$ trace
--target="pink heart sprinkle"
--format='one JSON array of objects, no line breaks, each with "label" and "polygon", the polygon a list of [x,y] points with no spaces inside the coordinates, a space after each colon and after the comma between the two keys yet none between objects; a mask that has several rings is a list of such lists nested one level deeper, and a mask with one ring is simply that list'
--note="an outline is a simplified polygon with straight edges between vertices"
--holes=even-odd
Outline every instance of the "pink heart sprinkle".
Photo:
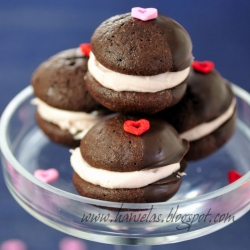
[{"label": "pink heart sprinkle", "polygon": [[69,237],[65,237],[67,238],[63,238],[59,243],[59,249],[62,250],[87,250],[87,247],[85,243],[84,242],[84,241],[79,240]]},{"label": "pink heart sprinkle", "polygon": [[48,183],[53,182],[57,180],[59,176],[59,172],[54,168],[50,168],[52,169],[45,170],[39,169],[34,172],[34,176],[38,179],[46,183]]},{"label": "pink heart sprinkle", "polygon": [[26,245],[23,241],[16,239],[9,239],[11,240],[4,241],[0,246],[0,250],[25,250],[27,249]]},{"label": "pink heart sprinkle", "polygon": [[135,7],[133,8],[132,8],[131,12],[131,16],[135,18],[139,19],[143,21],[145,21],[157,18],[158,14],[158,12],[156,8],[147,8]]}]

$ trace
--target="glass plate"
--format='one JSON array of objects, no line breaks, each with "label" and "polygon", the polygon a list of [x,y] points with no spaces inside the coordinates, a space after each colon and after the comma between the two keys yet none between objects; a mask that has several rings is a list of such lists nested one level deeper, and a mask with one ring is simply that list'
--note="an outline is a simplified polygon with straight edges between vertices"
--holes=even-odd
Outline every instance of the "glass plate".
[{"label": "glass plate", "polygon": [[[233,84],[233,89],[237,99],[237,110],[238,114],[237,127],[235,134],[224,146],[211,156],[191,164],[190,162],[180,190],[171,200],[162,203],[142,204],[125,204],[95,200],[79,196],[74,188],[71,180],[73,171],[69,162],[70,153],[68,149],[55,144],[48,140],[38,128],[34,119],[35,107],[29,103],[33,96],[32,88],[28,87],[18,94],[8,105],[1,118],[1,129],[0,133],[3,171],[6,184],[12,195],[22,207],[37,219],[50,226],[65,233],[81,238],[106,243],[124,245],[152,245],[178,242],[206,235],[228,225],[242,216],[249,210],[250,188],[250,94]],[[51,184],[44,183],[35,178],[33,174],[36,169],[48,169],[57,168],[60,174],[59,179]],[[230,170],[236,170],[244,176],[235,182],[229,185],[227,175]]]}]

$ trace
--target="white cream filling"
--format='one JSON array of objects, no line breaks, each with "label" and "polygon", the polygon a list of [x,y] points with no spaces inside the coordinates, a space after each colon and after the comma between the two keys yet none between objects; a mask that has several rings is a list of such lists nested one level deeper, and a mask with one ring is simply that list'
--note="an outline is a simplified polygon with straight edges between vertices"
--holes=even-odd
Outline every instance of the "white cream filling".
[{"label": "white cream filling", "polygon": [[94,54],[91,51],[90,56],[88,63],[88,69],[91,74],[101,85],[105,87],[119,92],[122,91],[147,92],[153,93],[167,89],[173,88],[183,82],[189,75],[190,67],[178,72],[167,72],[153,76],[138,76],[122,74],[108,69],[98,62]]},{"label": "white cream filling", "polygon": [[236,104],[236,100],[234,98],[227,111],[217,118],[209,122],[205,123],[203,123],[181,134],[180,135],[181,138],[186,140],[191,141],[197,140],[211,133],[221,126],[224,123],[233,115]]},{"label": "white cream filling", "polygon": [[110,117],[108,114],[108,116],[98,115],[97,111],[91,112],[93,113],[80,112],[70,111],[58,109],[50,106],[38,98],[34,98],[31,102],[33,103],[31,104],[37,105],[37,110],[40,116],[45,120],[59,126],[62,130],[68,130],[70,134],[74,135],[74,139],[79,140],[77,139],[82,139],[83,137],[89,130],[93,125],[102,120],[102,119]]},{"label": "white cream filling", "polygon": [[146,186],[159,180],[165,178],[169,176],[175,172],[180,169],[180,163],[177,163],[166,166],[148,170],[135,171],[131,172],[117,172],[109,171],[102,169],[95,168],[90,166],[83,158],[80,151],[80,148],[75,148],[77,149],[69,151],[72,153],[70,160],[72,166],[75,172],[83,179],[88,182],[92,183],[92,184],[101,186],[105,188],[114,189],[128,188],[129,189],[138,188]]}]

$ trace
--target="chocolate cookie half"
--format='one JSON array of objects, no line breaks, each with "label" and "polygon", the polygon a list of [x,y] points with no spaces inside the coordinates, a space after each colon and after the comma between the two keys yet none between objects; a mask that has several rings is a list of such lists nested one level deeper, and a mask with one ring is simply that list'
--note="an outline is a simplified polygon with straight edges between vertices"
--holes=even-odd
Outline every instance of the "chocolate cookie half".
[{"label": "chocolate cookie half", "polygon": [[[147,120],[135,117],[121,115],[101,122],[93,127],[85,136],[82,140],[80,147],[72,151],[71,160],[71,164],[74,170],[73,181],[77,190],[81,195],[92,198],[111,201],[139,203],[152,202],[160,202],[165,201],[172,197],[178,190],[181,183],[181,178],[186,166],[184,161],[182,160],[189,147],[188,142],[179,138],[177,133],[173,127],[164,121],[151,118]],[[140,135],[136,135],[137,131],[143,131]],[[149,124],[148,128],[145,124]]]},{"label": "chocolate cookie half", "polygon": [[[128,203],[150,203],[157,202],[166,201],[172,197],[179,189],[181,184],[182,178],[178,177],[177,171],[167,178],[157,182],[148,185],[144,187],[131,189],[125,188],[127,189],[110,189],[97,185],[95,185],[82,179],[75,171],[73,177],[73,182],[75,187],[80,195],[91,198],[108,201]],[[181,161],[181,165],[186,166],[186,163],[183,161]],[[179,170],[184,173],[185,166]]]},{"label": "chocolate cookie half", "polygon": [[59,53],[53,56],[44,62],[37,68],[33,74],[31,81],[36,98],[31,102],[37,106],[37,113],[36,118],[39,126],[50,139],[58,143],[68,146],[79,145],[81,138],[94,123],[102,119],[106,114],[111,113],[94,99],[89,93],[86,87],[84,77],[87,71],[88,53],[86,56],[80,48],[74,48]]},{"label": "chocolate cookie half", "polygon": [[189,35],[183,27],[172,19],[163,15],[158,14],[155,18],[145,21],[131,16],[131,12],[123,15],[118,15],[107,20],[100,25],[95,31],[91,40],[91,48],[90,59],[88,63],[88,68],[89,72],[86,76],[86,84],[92,96],[106,107],[112,110],[127,113],[143,113],[152,114],[171,106],[178,102],[184,95],[186,88],[186,82],[193,59],[192,52],[192,44]]},{"label": "chocolate cookie half", "polygon": [[180,134],[181,138],[187,139],[190,143],[190,149],[184,158],[187,160],[197,160],[207,156],[214,152],[224,144],[231,136],[235,130],[236,122],[236,101],[228,81],[221,76],[214,68],[214,64],[209,61],[201,62],[195,61],[193,65],[188,81],[187,92],[181,101],[175,106],[158,113],[156,116],[165,120],[174,126]]},{"label": "chocolate cookie half", "polygon": [[47,121],[40,116],[38,112],[36,112],[35,118],[38,126],[48,138],[50,138],[52,141],[62,145],[74,148],[79,146],[80,144],[80,139],[74,138],[74,137],[68,130],[64,130],[55,124]]}]

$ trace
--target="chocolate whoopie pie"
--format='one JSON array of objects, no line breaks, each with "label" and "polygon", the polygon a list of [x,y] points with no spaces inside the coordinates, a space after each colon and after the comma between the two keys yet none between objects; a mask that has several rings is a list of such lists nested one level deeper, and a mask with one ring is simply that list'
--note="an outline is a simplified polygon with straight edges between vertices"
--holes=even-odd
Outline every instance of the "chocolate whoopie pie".
[{"label": "chocolate whoopie pie", "polygon": [[197,160],[205,157],[216,151],[219,148],[232,136],[236,126],[236,101],[229,82],[220,75],[214,68],[213,62],[209,61],[201,62],[195,61],[192,66],[188,80],[186,93],[182,100],[175,106],[158,113],[156,116],[165,120],[174,126],[180,134],[181,138],[187,139],[190,143],[190,148],[188,152],[185,156],[185,160]]},{"label": "chocolate whoopie pie", "polygon": [[83,44],[78,48],[68,49],[53,56],[44,62],[37,68],[33,74],[31,81],[36,98],[32,101],[37,107],[36,119],[39,126],[48,137],[55,142],[67,146],[74,147],[79,146],[81,138],[94,123],[98,121],[107,113],[107,109],[97,102],[89,93],[86,87],[84,77],[86,73],[89,52],[90,48],[89,44]]},{"label": "chocolate whoopie pie", "polygon": [[173,196],[179,189],[181,182],[181,178],[185,173],[186,163],[182,160],[189,147],[188,142],[179,138],[175,129],[170,125],[164,121],[151,118],[148,120],[129,116],[121,115],[101,122],[92,127],[84,137],[79,148],[72,150],[71,160],[71,164],[74,170],[73,179],[74,186],[81,195],[87,197],[102,200],[118,202],[137,203],[162,202],[167,200]]},{"label": "chocolate whoopie pie", "polygon": [[90,59],[88,63],[88,71],[86,75],[86,85],[92,96],[103,105],[111,110],[126,113],[140,113],[153,114],[177,103],[183,96],[185,92],[187,79],[193,59],[192,52],[192,44],[189,35],[183,27],[171,18],[157,13],[157,10],[152,8],[148,9],[133,8],[131,13],[124,14],[115,16],[103,22],[95,31],[91,40],[91,48]]}]

